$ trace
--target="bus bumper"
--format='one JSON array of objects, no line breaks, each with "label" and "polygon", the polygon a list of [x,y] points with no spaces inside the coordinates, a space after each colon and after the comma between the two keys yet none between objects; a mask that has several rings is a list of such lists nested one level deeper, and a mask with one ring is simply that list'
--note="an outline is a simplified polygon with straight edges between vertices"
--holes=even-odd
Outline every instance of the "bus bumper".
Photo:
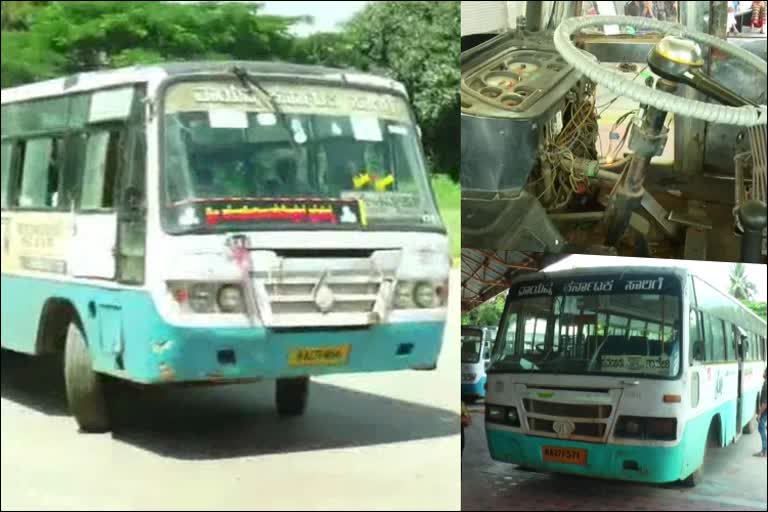
[{"label": "bus bumper", "polygon": [[[154,343],[145,372],[131,375],[130,379],[145,383],[153,383],[236,380],[262,378],[270,379],[339,373],[385,371],[431,368],[435,366],[441,349],[444,327],[444,322],[410,322],[378,325],[363,329],[274,331],[262,328],[227,330],[173,329]],[[348,354],[345,361],[330,365],[292,366],[289,356],[295,350],[347,346]]]},{"label": "bus bumper", "polygon": [[487,378],[485,376],[474,383],[462,383],[461,393],[462,397],[466,397],[481,398],[485,396],[485,386]]},{"label": "bus bumper", "polygon": [[[672,447],[623,445],[590,443],[529,436],[520,433],[488,428],[486,432],[490,454],[494,460],[521,465],[538,471],[567,473],[593,477],[655,483],[662,483],[675,481],[688,476],[682,474],[684,451],[682,444]],[[542,450],[546,446],[587,449],[586,465],[581,465],[543,461]]]}]

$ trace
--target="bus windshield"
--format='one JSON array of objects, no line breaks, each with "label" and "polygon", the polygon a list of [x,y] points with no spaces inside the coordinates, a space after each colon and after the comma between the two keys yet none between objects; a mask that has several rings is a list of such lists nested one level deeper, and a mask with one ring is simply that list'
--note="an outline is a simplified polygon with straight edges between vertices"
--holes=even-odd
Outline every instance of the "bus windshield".
[{"label": "bus windshield", "polygon": [[476,330],[462,329],[461,336],[461,363],[476,363],[480,360],[482,341],[482,330]]},{"label": "bus windshield", "polygon": [[681,300],[678,283],[671,276],[654,278],[584,279],[555,282],[527,283],[511,289],[500,325],[504,330],[495,349],[498,360],[493,365],[493,371],[586,374],[627,374],[670,378],[678,375],[681,357]]},{"label": "bus windshield", "polygon": [[169,87],[165,97],[163,132],[164,166],[164,224],[169,231],[192,229],[251,229],[283,227],[362,228],[441,229],[442,225],[432,198],[417,131],[404,98],[384,93],[326,86],[264,83],[263,93],[236,82],[185,82]]}]

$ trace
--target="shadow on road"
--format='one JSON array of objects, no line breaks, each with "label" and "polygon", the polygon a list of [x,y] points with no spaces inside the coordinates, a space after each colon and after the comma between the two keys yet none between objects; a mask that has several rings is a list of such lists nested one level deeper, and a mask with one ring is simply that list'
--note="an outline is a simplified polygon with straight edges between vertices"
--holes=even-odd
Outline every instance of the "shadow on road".
[{"label": "shadow on road", "polygon": [[[460,430],[458,413],[316,382],[311,384],[309,408],[303,417],[286,419],[278,417],[274,405],[274,383],[264,383],[210,387],[136,388],[122,384],[112,386],[114,439],[165,456],[188,460],[207,460],[303,451],[349,448],[458,435]],[[63,379],[55,361],[22,356],[2,351],[2,397],[50,415],[68,415]],[[73,422],[71,435],[79,435]],[[393,372],[393,382],[399,377]]]},{"label": "shadow on road", "polygon": [[0,372],[1,394],[2,398],[10,400],[49,415],[63,416],[69,414],[63,377],[61,355],[32,357],[9,351],[3,350],[0,358],[1,368]]}]

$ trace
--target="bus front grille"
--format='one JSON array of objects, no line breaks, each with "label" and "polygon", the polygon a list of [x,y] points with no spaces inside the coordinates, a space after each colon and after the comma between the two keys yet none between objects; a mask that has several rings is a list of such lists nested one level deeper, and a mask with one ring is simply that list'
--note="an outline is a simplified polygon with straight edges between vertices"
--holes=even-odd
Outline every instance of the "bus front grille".
[{"label": "bus front grille", "polygon": [[560,416],[576,418],[595,418],[604,419],[609,418],[612,410],[612,406],[608,404],[593,405],[581,404],[572,404],[530,399],[524,399],[524,405],[527,412],[538,413],[553,416]]},{"label": "bus front grille", "polygon": [[[566,403],[532,399],[523,399],[523,405],[530,435],[557,438],[564,438],[594,442],[605,442],[608,427],[613,409],[611,404],[588,404]],[[557,423],[567,423],[573,425],[573,430],[566,436],[559,435]]]},{"label": "bus front grille", "polygon": [[[586,423],[574,422],[575,429],[570,438],[591,438],[587,440],[597,441],[602,440],[605,435],[607,426],[603,423]],[[554,421],[537,418],[529,418],[529,426],[531,433],[538,434],[545,434],[552,437],[557,437],[554,428]]]},{"label": "bus front grille", "polygon": [[[354,325],[364,326],[380,322],[385,314],[389,304],[391,286],[384,289],[385,283],[394,281],[394,276],[373,275],[369,273],[343,272],[338,271],[324,276],[313,272],[272,275],[254,281],[257,292],[263,299],[259,308],[266,326],[288,328]],[[333,297],[332,306],[323,310],[318,303],[316,292],[320,285],[329,289]]]}]

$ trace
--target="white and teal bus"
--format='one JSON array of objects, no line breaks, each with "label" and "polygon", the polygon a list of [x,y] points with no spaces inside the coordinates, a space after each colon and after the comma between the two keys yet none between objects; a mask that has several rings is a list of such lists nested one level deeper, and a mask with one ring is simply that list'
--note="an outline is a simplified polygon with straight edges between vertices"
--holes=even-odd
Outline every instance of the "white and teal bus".
[{"label": "white and teal bus", "polygon": [[435,368],[443,338],[450,259],[446,231],[435,205],[416,123],[403,85],[388,79],[334,69],[276,63],[206,62],[174,63],[83,74],[2,90],[2,348],[30,354],[65,351],[65,379],[71,410],[83,431],[104,431],[110,427],[104,374],[142,384],[225,383],[275,378],[277,411],[287,416],[304,412],[310,375]]},{"label": "white and teal bus", "polygon": [[497,327],[461,326],[461,392],[463,400],[471,401],[485,397],[486,371],[491,361],[492,344],[495,339]]},{"label": "white and teal bus", "polygon": [[492,458],[538,470],[607,478],[651,482],[685,481],[692,486],[700,480],[706,448],[726,446],[738,439],[744,429],[753,429],[766,357],[766,323],[751,311],[686,270],[669,267],[606,267],[531,274],[520,278],[510,287],[494,348],[493,362],[488,372],[485,419],[488,444]]}]

